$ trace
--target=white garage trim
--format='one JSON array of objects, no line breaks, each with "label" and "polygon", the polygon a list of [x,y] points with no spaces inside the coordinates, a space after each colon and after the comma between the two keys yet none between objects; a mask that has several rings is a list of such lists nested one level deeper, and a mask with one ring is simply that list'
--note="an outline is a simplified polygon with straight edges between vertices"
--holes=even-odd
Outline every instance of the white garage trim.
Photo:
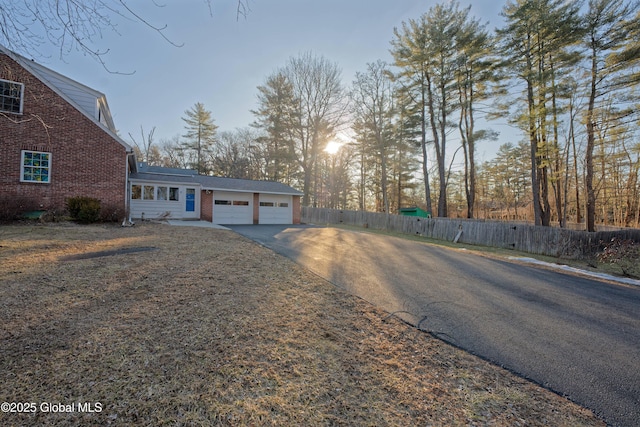
[{"label": "white garage trim", "polygon": [[213,204],[212,215],[214,224],[232,225],[233,224],[253,224],[253,193],[235,192],[230,192],[215,190],[213,196]]},{"label": "white garage trim", "polygon": [[291,224],[293,221],[293,203],[292,196],[288,195],[264,194],[259,194],[259,224]]}]

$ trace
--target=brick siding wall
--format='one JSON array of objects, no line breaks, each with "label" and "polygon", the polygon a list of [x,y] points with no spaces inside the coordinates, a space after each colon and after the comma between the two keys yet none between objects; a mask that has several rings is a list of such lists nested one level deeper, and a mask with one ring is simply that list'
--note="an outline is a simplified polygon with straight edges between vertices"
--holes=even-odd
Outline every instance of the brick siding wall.
[{"label": "brick siding wall", "polygon": [[[120,210],[124,215],[126,190],[126,148],[106,133],[97,125],[74,108],[38,79],[6,55],[0,53],[0,78],[24,84],[23,114],[19,115],[6,113],[0,114],[0,201],[15,198],[27,198],[35,205],[43,209],[64,210],[66,198],[74,196],[88,196],[100,199],[104,210]],[[21,150],[51,152],[50,184],[20,182]]]},{"label": "brick siding wall", "polygon": [[253,224],[259,224],[259,193],[254,193],[253,196]]},{"label": "brick siding wall", "polygon": [[292,214],[292,223],[295,224],[300,224],[301,222],[301,213],[302,215],[301,206],[301,196],[293,196],[292,199],[293,199],[292,208],[293,209]]},{"label": "brick siding wall", "polygon": [[209,191],[201,190],[201,219],[211,222],[213,221],[213,192]]}]

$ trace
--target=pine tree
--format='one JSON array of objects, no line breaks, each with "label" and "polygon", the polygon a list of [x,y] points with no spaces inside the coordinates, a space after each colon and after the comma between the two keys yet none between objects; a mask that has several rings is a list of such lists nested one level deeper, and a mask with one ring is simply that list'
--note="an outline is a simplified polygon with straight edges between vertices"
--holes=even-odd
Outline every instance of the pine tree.
[{"label": "pine tree", "polygon": [[257,138],[257,143],[261,145],[265,163],[265,175],[267,179],[291,184],[298,169],[294,153],[293,130],[299,121],[300,113],[298,108],[299,103],[294,94],[294,89],[290,81],[281,70],[267,77],[264,84],[258,87],[258,97],[259,109],[252,111],[256,119],[252,126],[261,130],[264,134]]},{"label": "pine tree", "polygon": [[366,73],[356,72],[356,79],[353,84],[352,96],[355,120],[359,124],[354,129],[358,135],[362,148],[373,161],[375,166],[379,173],[379,178],[374,181],[377,190],[374,194],[381,195],[376,204],[377,210],[389,213],[389,179],[390,173],[389,166],[391,155],[395,148],[395,142],[393,136],[393,94],[391,82],[386,64],[381,61],[377,62],[368,64]]},{"label": "pine tree", "polygon": [[[588,52],[590,74],[588,96],[588,106],[585,116],[587,135],[587,143],[585,159],[586,174],[585,183],[587,196],[586,211],[587,231],[595,231],[596,195],[594,183],[594,150],[596,146],[597,127],[603,124],[598,122],[598,115],[601,110],[599,103],[607,102],[611,93],[617,90],[624,89],[637,82],[638,74],[623,75],[640,59],[640,50],[637,39],[631,41],[630,36],[639,34],[638,27],[638,19],[632,19],[634,13],[638,17],[638,3],[619,0],[590,0],[588,10],[584,19],[586,32],[585,42]],[[621,49],[620,53],[616,52]]]},{"label": "pine tree", "polygon": [[523,95],[526,100],[526,110],[519,119],[520,125],[527,132],[530,146],[531,174],[535,221],[536,225],[550,226],[551,217],[550,192],[553,181],[552,166],[558,151],[557,112],[558,85],[557,80],[562,73],[562,69],[569,70],[576,63],[572,58],[571,49],[580,39],[579,4],[560,0],[516,0],[507,2],[501,14],[507,19],[507,26],[498,31],[502,44],[502,52],[508,68],[524,85]]},{"label": "pine tree", "polygon": [[187,140],[181,143],[181,148],[185,151],[191,154],[191,158],[190,167],[198,171],[199,174],[209,175],[213,172],[212,164],[213,152],[214,146],[216,142],[216,132],[218,127],[215,125],[210,111],[206,110],[203,104],[198,102],[189,110],[185,110],[185,116],[181,119],[186,123],[185,127],[186,133],[182,136]]}]

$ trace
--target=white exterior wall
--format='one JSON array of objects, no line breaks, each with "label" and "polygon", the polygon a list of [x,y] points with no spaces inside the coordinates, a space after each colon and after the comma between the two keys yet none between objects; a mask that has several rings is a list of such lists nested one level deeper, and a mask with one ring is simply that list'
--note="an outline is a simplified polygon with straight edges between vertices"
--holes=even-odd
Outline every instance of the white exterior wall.
[{"label": "white exterior wall", "polygon": [[[131,217],[137,219],[156,219],[160,218],[175,219],[196,219],[200,218],[200,187],[196,185],[175,184],[162,182],[149,182],[134,180],[130,183],[130,189],[131,198],[130,202]],[[131,188],[135,185],[141,185],[144,197],[144,186],[153,187],[154,200],[140,199],[134,199],[134,192]],[[166,187],[168,193],[170,188],[178,188],[178,200],[157,200],[157,187]],[[186,211],[187,201],[187,189],[195,189],[195,198],[193,206],[193,211]]]}]

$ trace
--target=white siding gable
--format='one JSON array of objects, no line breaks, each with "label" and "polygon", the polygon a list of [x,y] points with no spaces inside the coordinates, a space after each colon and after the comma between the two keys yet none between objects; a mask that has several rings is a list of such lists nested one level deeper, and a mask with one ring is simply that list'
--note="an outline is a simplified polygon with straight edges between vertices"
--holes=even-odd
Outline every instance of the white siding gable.
[{"label": "white siding gable", "polygon": [[34,69],[38,72],[40,78],[47,81],[52,85],[57,88],[73,101],[75,102],[77,106],[83,110],[86,114],[99,120],[98,109],[98,99],[103,95],[96,91],[46,68],[38,66],[38,64],[32,64]]}]

